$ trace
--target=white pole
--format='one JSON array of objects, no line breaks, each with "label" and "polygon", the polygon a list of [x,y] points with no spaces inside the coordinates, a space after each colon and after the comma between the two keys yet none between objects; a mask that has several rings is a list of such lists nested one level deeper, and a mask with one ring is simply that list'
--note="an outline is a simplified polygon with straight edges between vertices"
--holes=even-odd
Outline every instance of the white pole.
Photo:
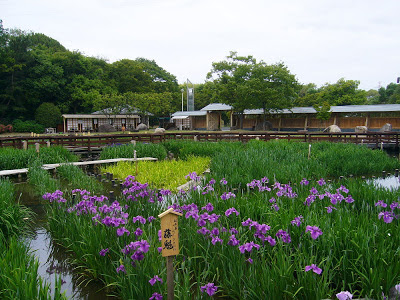
[{"label": "white pole", "polygon": [[181,109],[182,113],[184,109],[184,103],[183,94],[184,90],[182,89],[181,88],[182,98],[182,111]]},{"label": "white pole", "polygon": [[309,144],[308,158],[309,159],[310,159],[311,153],[311,144]]}]

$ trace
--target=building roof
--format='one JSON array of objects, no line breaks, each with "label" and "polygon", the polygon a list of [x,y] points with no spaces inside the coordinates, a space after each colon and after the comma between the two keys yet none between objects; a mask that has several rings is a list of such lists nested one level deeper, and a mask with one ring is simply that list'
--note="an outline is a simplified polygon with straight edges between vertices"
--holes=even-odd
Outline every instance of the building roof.
[{"label": "building roof", "polygon": [[130,114],[128,115],[122,114],[118,115],[114,115],[108,116],[110,115],[106,115],[84,114],[63,114],[62,117],[68,119],[99,119],[118,118],[139,118],[139,116]]},{"label": "building roof", "polygon": [[[400,104],[382,104],[378,105],[357,105],[335,106],[331,106],[330,112],[335,113],[355,113],[378,112],[400,112]],[[276,112],[272,112],[272,114],[314,114],[318,112],[312,107],[294,107],[290,109],[285,109]],[[256,115],[263,114],[263,109],[251,109],[243,111],[245,115]]]},{"label": "building roof", "polygon": [[229,105],[221,103],[213,103],[211,104],[210,104],[201,109],[201,111],[229,111],[233,109],[233,107]]},{"label": "building roof", "polygon": [[184,116],[186,117],[193,116],[204,116],[208,113],[205,111],[179,111],[172,114],[173,119],[174,118],[179,116],[180,117]]}]

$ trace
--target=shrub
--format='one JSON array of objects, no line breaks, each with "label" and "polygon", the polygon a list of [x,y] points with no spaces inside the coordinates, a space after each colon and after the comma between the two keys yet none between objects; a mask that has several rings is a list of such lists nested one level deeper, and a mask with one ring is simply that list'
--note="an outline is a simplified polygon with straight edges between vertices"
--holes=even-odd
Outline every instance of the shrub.
[{"label": "shrub", "polygon": [[61,112],[59,108],[52,103],[44,102],[37,109],[35,115],[35,119],[37,122],[45,127],[54,127],[61,122]]},{"label": "shrub", "polygon": [[43,133],[44,131],[44,126],[39,124],[34,121],[30,120],[24,121],[18,119],[13,122],[14,130],[16,132],[26,132]]}]

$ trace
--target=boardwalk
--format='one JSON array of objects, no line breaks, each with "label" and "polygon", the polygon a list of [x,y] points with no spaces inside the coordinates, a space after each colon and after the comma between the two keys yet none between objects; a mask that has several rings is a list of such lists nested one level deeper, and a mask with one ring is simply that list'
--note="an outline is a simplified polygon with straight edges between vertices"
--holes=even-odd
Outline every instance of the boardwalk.
[{"label": "boardwalk", "polygon": [[388,147],[398,148],[400,132],[389,132],[385,133],[375,132],[371,132],[362,134],[352,133],[316,133],[308,132],[304,133],[298,132],[289,133],[275,132],[228,132],[224,131],[218,132],[200,132],[187,132],[156,134],[125,134],[85,136],[80,135],[76,136],[51,136],[29,137],[4,137],[0,138],[0,147],[7,147],[22,148],[25,140],[28,146],[32,146],[38,143],[42,146],[47,146],[48,142],[52,145],[59,145],[69,149],[85,149],[89,152],[100,149],[106,146],[130,143],[131,141],[150,143],[157,143],[172,140],[218,141],[235,141],[246,142],[253,139],[257,139],[266,141],[275,140],[283,140],[305,142],[310,143],[319,141],[340,142],[345,143],[366,144],[371,147],[380,148],[382,143]]},{"label": "boardwalk", "polygon": [[[69,164],[71,164],[77,166],[83,166],[101,164],[115,163],[121,161],[157,161],[157,158],[145,157],[141,158],[119,158],[103,160],[90,161],[80,162],[65,163],[49,164],[44,164],[41,168],[48,170],[55,169],[62,165]],[[0,171],[0,176],[8,176],[13,175],[24,174],[28,173],[29,169],[27,168],[22,168],[24,169],[4,170]]]}]

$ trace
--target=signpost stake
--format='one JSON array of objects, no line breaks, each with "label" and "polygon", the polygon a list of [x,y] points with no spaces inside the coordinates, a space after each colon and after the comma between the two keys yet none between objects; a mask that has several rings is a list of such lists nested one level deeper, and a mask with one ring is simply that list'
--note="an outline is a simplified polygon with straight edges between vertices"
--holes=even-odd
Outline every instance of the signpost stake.
[{"label": "signpost stake", "polygon": [[179,254],[179,247],[178,224],[178,216],[182,216],[182,214],[174,211],[172,207],[158,216],[161,220],[162,254],[163,257],[166,257],[167,277],[167,300],[174,300],[174,274],[173,260],[175,255]]},{"label": "signpost stake", "polygon": [[138,165],[137,152],[138,151],[134,150],[134,158],[136,169],[136,175],[135,176],[139,175],[138,174]]}]

